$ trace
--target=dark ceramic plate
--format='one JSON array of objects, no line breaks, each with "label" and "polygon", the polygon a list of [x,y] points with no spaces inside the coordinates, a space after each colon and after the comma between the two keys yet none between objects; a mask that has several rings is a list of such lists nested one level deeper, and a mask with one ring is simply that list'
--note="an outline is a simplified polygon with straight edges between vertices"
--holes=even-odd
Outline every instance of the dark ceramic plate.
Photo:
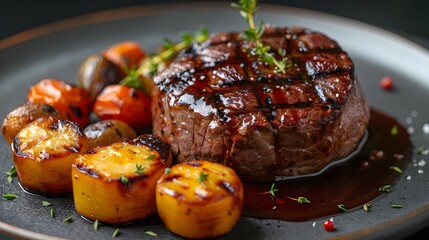
[{"label": "dark ceramic plate", "polygon": [[[0,42],[0,113],[1,119],[11,110],[24,102],[27,89],[42,78],[59,78],[74,83],[79,64],[88,55],[99,52],[111,44],[126,40],[139,41],[148,51],[155,51],[165,36],[176,41],[180,32],[197,30],[202,24],[212,31],[240,30],[246,27],[236,10],[231,9],[227,3],[188,4],[161,6],[149,6],[98,13],[49,25],[22,33]],[[429,121],[429,109],[426,101],[429,94],[429,81],[427,77],[427,69],[429,65],[429,52],[405,39],[377,28],[346,19],[309,11],[285,7],[264,5],[260,9],[257,16],[267,22],[279,25],[300,25],[319,30],[336,39],[355,61],[358,77],[371,106],[394,117],[405,126],[415,128],[411,138],[414,146],[429,144],[429,135],[423,133],[422,126]],[[415,166],[411,162],[391,193],[376,201],[369,214],[363,211],[351,211],[334,217],[337,231],[327,232],[322,229],[323,218],[304,222],[291,222],[242,218],[234,229],[225,239],[302,239],[339,237],[344,238],[399,238],[413,233],[426,225],[429,218],[429,171],[426,166]],[[19,187],[15,178],[12,184],[7,183],[4,172],[8,171],[12,164],[9,146],[1,140],[0,193],[16,193],[19,197],[12,201],[0,200],[0,230],[7,235],[38,239],[58,238],[81,239],[109,239],[117,226],[103,226],[96,232],[91,224],[84,220],[75,212],[71,198],[49,199],[56,212],[56,218],[50,218],[49,207],[43,207],[41,202],[44,198],[26,194]],[[167,231],[157,219],[144,222],[120,226],[121,238],[132,239],[145,237],[144,232],[150,230],[157,233],[160,239],[173,239],[178,237]],[[396,87],[394,91],[387,92],[380,89],[378,80],[387,75],[392,76]],[[75,220],[70,223],[63,223],[63,219],[71,215]],[[403,205],[402,209],[392,209],[391,202]],[[415,156],[415,158],[429,160],[427,156]]]}]

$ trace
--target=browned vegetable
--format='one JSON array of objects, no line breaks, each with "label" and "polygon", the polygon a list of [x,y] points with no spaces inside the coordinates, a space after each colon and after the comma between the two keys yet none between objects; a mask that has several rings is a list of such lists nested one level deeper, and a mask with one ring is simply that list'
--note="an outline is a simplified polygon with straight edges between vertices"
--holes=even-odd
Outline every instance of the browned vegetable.
[{"label": "browned vegetable", "polygon": [[2,133],[5,139],[9,143],[11,143],[13,139],[18,133],[22,129],[29,124],[38,118],[51,116],[54,117],[59,117],[58,113],[52,106],[44,104],[27,103],[18,107],[10,112],[5,118],[2,123]]},{"label": "browned vegetable", "polygon": [[85,126],[89,123],[89,114],[92,108],[91,101],[87,92],[83,89],[69,84],[61,80],[55,79],[44,79],[31,87],[28,92],[27,99],[30,102],[48,104],[52,106],[63,116],[67,119]]},{"label": "browned vegetable", "polygon": [[156,150],[132,141],[123,141],[106,146],[98,147],[79,156],[74,162],[72,169],[73,193],[76,210],[83,216],[89,219],[112,224],[129,222],[145,218],[156,213],[155,196],[155,191],[156,183],[164,171],[164,164],[159,153]]},{"label": "browned vegetable", "polygon": [[133,42],[121,42],[107,48],[103,53],[103,56],[111,61],[119,67],[123,72],[125,77],[129,70],[138,68],[140,63],[145,56],[146,55],[139,43]]},{"label": "browned vegetable", "polygon": [[119,83],[123,77],[121,72],[119,68],[113,63],[104,57],[100,55],[91,55],[83,61],[81,65],[78,73],[77,80],[78,85],[88,92],[93,102],[105,86],[113,84]]},{"label": "browned vegetable", "polygon": [[85,134],[88,138],[89,144],[91,149],[100,146],[105,146],[123,140],[131,140],[137,137],[136,132],[126,123],[122,121],[118,120],[110,119],[112,120],[105,120],[99,121],[89,125],[85,129]]},{"label": "browned vegetable", "polygon": [[71,167],[74,159],[79,155],[88,150],[88,142],[83,130],[79,124],[66,120],[59,120],[52,117],[46,117],[35,120],[20,131],[14,139],[12,145],[13,158],[18,177],[23,187],[32,192],[47,196],[55,196],[72,194]]},{"label": "browned vegetable", "polygon": [[93,112],[102,119],[117,119],[125,122],[138,132],[144,131],[150,128],[152,123],[151,110],[151,100],[141,91],[125,85],[109,85],[101,92],[94,103]]},{"label": "browned vegetable", "polygon": [[165,142],[160,138],[154,135],[150,134],[142,134],[137,138],[132,141],[140,145],[144,145],[149,147],[155,150],[161,155],[161,159],[165,162],[164,163],[167,167],[171,166],[172,162],[172,157],[171,148],[169,144]]},{"label": "browned vegetable", "polygon": [[167,228],[174,233],[186,238],[197,239],[218,237],[232,230],[241,215],[243,204],[243,187],[239,178],[232,169],[223,165],[206,161],[192,161],[186,163],[176,164],[158,180],[156,191],[156,202],[158,213]]}]

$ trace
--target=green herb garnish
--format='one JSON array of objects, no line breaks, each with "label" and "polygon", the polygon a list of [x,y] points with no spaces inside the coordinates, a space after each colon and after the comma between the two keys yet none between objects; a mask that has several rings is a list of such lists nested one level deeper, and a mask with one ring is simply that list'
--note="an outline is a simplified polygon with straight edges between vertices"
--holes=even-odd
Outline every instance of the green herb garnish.
[{"label": "green herb garnish", "polygon": [[14,176],[16,176],[16,169],[13,165],[10,170],[8,171],[10,172],[6,172],[7,181],[10,183],[11,183]]},{"label": "green herb garnish", "polygon": [[171,172],[171,168],[167,167],[168,168],[165,168],[164,172],[165,174],[169,174]]},{"label": "green herb garnish", "polygon": [[276,197],[276,193],[278,190],[279,189],[275,188],[275,183],[272,184],[270,190],[266,193],[270,194],[271,197]]},{"label": "green herb garnish", "polygon": [[391,204],[391,207],[394,208],[401,208],[404,206],[397,204]]},{"label": "green herb garnish", "polygon": [[369,208],[373,205],[371,203],[367,203],[363,205],[363,208],[365,212],[369,212]]},{"label": "green herb garnish", "polygon": [[115,229],[115,230],[112,235],[113,238],[114,236],[114,238],[118,236],[120,233],[119,232],[119,228]]},{"label": "green herb garnish", "polygon": [[145,231],[144,234],[149,236],[156,237],[157,237],[157,234],[155,232],[151,231]]},{"label": "green herb garnish", "polygon": [[42,205],[45,206],[49,206],[52,204],[50,202],[46,201],[42,201]]},{"label": "green herb garnish", "polygon": [[[268,64],[275,65],[275,72],[285,73],[285,69],[291,65],[287,64],[284,58],[280,61],[276,59],[272,53],[270,53],[271,47],[262,43],[261,38],[265,30],[264,26],[262,22],[256,26],[254,22],[254,15],[257,9],[257,0],[240,0],[239,3],[232,3],[231,6],[240,10],[240,15],[245,18],[249,25],[249,29],[245,30],[242,37],[246,40],[255,42],[255,46],[252,51]],[[279,50],[279,54],[284,57],[286,53],[284,49],[283,50]]]},{"label": "green herb garnish", "polygon": [[199,30],[193,34],[185,33],[181,34],[182,41],[177,44],[173,44],[172,40],[164,39],[164,51],[158,54],[154,54],[150,56],[144,60],[142,65],[136,70],[137,75],[140,75],[146,72],[153,76],[155,73],[158,66],[161,62],[165,62],[171,59],[175,54],[184,49],[192,45],[192,42],[201,43],[207,40],[209,36],[209,31],[204,27]]},{"label": "green herb garnish", "polygon": [[3,199],[8,200],[12,200],[17,198],[17,195],[13,194],[3,194]]},{"label": "green herb garnish", "polygon": [[401,174],[402,173],[402,169],[396,166],[392,166],[389,168]]},{"label": "green herb garnish", "polygon": [[297,200],[297,202],[302,203],[311,203],[307,198],[303,197],[298,197]]},{"label": "green herb garnish", "polygon": [[122,175],[121,174],[120,180],[123,184],[127,184],[129,181],[129,180],[126,176]]},{"label": "green herb garnish", "polygon": [[347,210],[344,204],[340,204],[338,205],[337,205],[340,210],[344,212],[348,211]]},{"label": "green herb garnish", "polygon": [[133,172],[140,175],[142,175],[142,174],[144,167],[143,168],[141,164],[136,164],[136,170]]},{"label": "green herb garnish", "polygon": [[390,192],[391,190],[391,185],[385,185],[379,188],[380,193],[381,192]]},{"label": "green herb garnish", "polygon": [[182,39],[181,43],[175,44],[169,39],[164,39],[164,50],[160,53],[156,54],[152,54],[148,57],[144,59],[142,65],[137,69],[125,69],[127,75],[119,84],[128,86],[137,89],[143,88],[143,84],[139,77],[149,75],[148,77],[154,76],[157,71],[159,63],[165,62],[169,60],[176,54],[180,51],[192,45],[192,42],[201,43],[207,40],[209,36],[209,33],[207,29],[203,27],[200,31],[198,31],[193,34],[188,33],[184,33],[181,35]]},{"label": "green herb garnish", "polygon": [[50,217],[53,218],[55,217],[55,212],[53,208],[51,208],[50,211]]},{"label": "green herb garnish", "polygon": [[154,154],[148,156],[147,155],[146,160],[151,160],[157,157],[155,156],[157,155],[152,155]]},{"label": "green herb garnish", "polygon": [[67,217],[66,220],[65,218],[63,222],[66,223],[72,222],[73,221],[73,217],[71,216]]},{"label": "green herb garnish", "polygon": [[131,87],[135,89],[139,89],[142,88],[143,84],[142,83],[139,79],[139,75],[137,71],[134,69],[126,69],[125,71],[127,75],[126,77],[122,79],[120,83],[121,85],[125,85]]},{"label": "green herb garnish", "polygon": [[423,155],[426,151],[429,151],[429,149],[424,146],[420,146],[416,149],[416,153],[419,155]]},{"label": "green herb garnish", "polygon": [[98,231],[99,222],[98,219],[96,219],[93,224],[94,230],[97,231]]},{"label": "green herb garnish", "polygon": [[203,182],[203,181],[207,180],[207,179],[209,175],[209,174],[202,172],[201,172],[198,179],[199,182]]},{"label": "green herb garnish", "polygon": [[390,131],[390,133],[392,136],[396,136],[398,133],[398,126],[396,125],[394,125]]}]

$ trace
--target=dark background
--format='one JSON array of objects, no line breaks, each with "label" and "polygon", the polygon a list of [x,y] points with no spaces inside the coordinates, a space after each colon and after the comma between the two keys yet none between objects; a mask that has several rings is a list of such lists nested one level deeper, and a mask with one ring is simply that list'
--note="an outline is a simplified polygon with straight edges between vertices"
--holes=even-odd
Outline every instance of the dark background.
[{"label": "dark background", "polygon": [[[284,5],[314,10],[342,16],[368,23],[388,30],[403,36],[429,49],[429,1],[425,0],[356,0],[288,0],[284,1],[278,0],[260,0],[260,3],[267,3]],[[65,19],[103,10],[148,4],[166,4],[174,2],[193,2],[197,4],[202,1],[188,0],[175,1],[171,0],[73,0],[58,0],[54,1],[50,0],[0,0],[0,41],[22,31],[58,20]],[[429,239],[429,227],[409,238],[412,239]]]},{"label": "dark background", "polygon": [[[429,1],[425,0],[324,0],[260,0],[261,3],[268,3],[285,5],[309,9],[347,17],[381,27],[404,36],[429,48]],[[107,9],[148,4],[166,4],[179,1],[175,0],[55,0],[0,0],[0,39],[2,39],[24,30],[59,20]],[[178,0],[182,2],[193,2],[197,4],[202,1],[188,0]]]}]

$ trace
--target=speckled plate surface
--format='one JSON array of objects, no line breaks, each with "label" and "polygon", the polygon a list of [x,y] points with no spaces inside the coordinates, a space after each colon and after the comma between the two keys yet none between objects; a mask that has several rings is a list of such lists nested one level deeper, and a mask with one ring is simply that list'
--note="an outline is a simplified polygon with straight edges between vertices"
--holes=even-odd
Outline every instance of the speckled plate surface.
[{"label": "speckled plate surface", "polygon": [[[111,44],[126,40],[138,41],[149,51],[153,51],[162,44],[164,36],[177,41],[179,32],[196,30],[203,25],[212,31],[241,30],[246,27],[236,10],[230,8],[228,3],[208,3],[204,4],[183,4],[122,9],[89,15],[56,23],[25,32],[0,42],[0,115],[2,119],[11,110],[24,102],[27,89],[42,78],[58,78],[74,83],[79,64],[88,55],[99,52]],[[394,117],[406,126],[415,128],[411,138],[414,146],[429,145],[429,135],[423,133],[422,126],[429,121],[429,110],[427,103],[429,92],[429,82],[427,71],[429,64],[429,54],[427,50],[389,32],[347,19],[299,9],[268,5],[261,5],[257,18],[278,25],[299,25],[322,31],[338,41],[354,60],[358,77],[371,106]],[[427,225],[429,218],[429,170],[427,166],[415,166],[411,163],[391,192],[374,203],[370,213],[358,210],[334,216],[337,231],[325,232],[322,225],[324,219],[317,219],[304,222],[291,222],[242,218],[232,232],[222,238],[229,239],[271,239],[370,238],[400,238],[411,234]],[[41,202],[47,199],[24,193],[18,185],[16,177],[10,185],[3,173],[9,170],[12,164],[9,147],[2,139],[0,143],[0,193],[15,193],[19,197],[13,201],[0,200],[0,237],[11,236],[36,239],[58,238],[77,239],[102,239],[111,238],[113,231],[119,226],[101,226],[96,233],[91,223],[84,220],[75,212],[71,198],[53,198],[48,200],[56,212],[56,218],[51,218],[49,214],[50,207],[43,207]],[[147,221],[121,226],[118,238],[133,239],[146,237],[143,232],[149,230],[157,233],[159,239],[175,239],[179,237],[168,232],[155,217]],[[396,86],[394,91],[387,92],[380,89],[378,80],[387,75],[392,76]],[[63,219],[71,215],[75,220],[70,223],[63,223]],[[392,209],[391,202],[403,205],[402,209]],[[429,160],[427,156],[415,156],[416,160]]]}]

